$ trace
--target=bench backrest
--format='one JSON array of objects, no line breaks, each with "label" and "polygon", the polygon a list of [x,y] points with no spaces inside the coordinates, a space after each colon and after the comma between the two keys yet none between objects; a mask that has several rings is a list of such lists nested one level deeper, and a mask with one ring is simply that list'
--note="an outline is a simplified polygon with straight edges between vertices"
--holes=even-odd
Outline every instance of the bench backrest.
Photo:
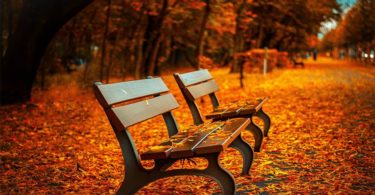
[{"label": "bench backrest", "polygon": [[207,69],[203,69],[201,70],[195,71],[187,73],[182,74],[176,73],[175,76],[176,80],[178,83],[181,89],[183,89],[188,98],[189,98],[194,101],[195,100],[205,95],[208,95],[217,91],[218,90],[218,86],[216,82],[213,78],[212,76]]},{"label": "bench backrest", "polygon": [[182,74],[176,73],[174,75],[175,79],[181,91],[182,92],[192,114],[195,124],[199,124],[203,123],[203,118],[195,101],[196,100],[206,95],[209,95],[213,107],[219,106],[219,102],[215,94],[215,92],[219,89],[217,84],[210,73],[207,69],[202,69],[200,70]]},{"label": "bench backrest", "polygon": [[161,78],[151,78],[153,79],[148,79],[115,83],[111,84],[103,84],[99,82],[94,84],[95,95],[102,106],[105,110],[111,124],[117,130],[122,130],[130,126],[154,117],[171,111],[179,106],[174,96],[170,93],[168,88],[162,80]]}]

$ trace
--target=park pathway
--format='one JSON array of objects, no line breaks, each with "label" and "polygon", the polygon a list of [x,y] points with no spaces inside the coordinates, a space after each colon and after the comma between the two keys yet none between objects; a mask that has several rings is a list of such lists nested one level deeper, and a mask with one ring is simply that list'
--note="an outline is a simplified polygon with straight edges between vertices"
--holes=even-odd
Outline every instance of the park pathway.
[{"label": "park pathway", "polygon": [[323,58],[316,62],[308,61],[305,69],[291,69],[273,73],[257,83],[254,88],[250,87],[246,91],[260,96],[264,93],[271,98],[265,109],[273,116],[274,123],[271,132],[270,138],[266,140],[263,152],[258,154],[253,167],[251,188],[244,187],[244,192],[308,192],[319,193],[334,192],[353,193],[357,192],[368,193],[375,191],[375,158],[374,154],[375,136],[375,68],[356,66],[351,63]]},{"label": "park pathway", "polygon": [[[221,161],[235,176],[239,194],[278,193],[301,193],[324,194],[331,192],[370,194],[375,191],[374,155],[375,137],[375,67],[358,66],[347,62],[321,58],[317,62],[307,61],[305,68],[288,68],[276,70],[264,76],[258,73],[245,74],[245,89],[239,88],[238,75],[228,73],[227,69],[212,70],[213,75],[220,85],[219,99],[223,102],[229,102],[240,98],[269,96],[270,100],[265,106],[265,110],[271,115],[273,123],[270,132],[269,138],[265,139],[262,151],[256,154],[250,176],[240,176],[241,160],[239,153],[231,149],[222,156]],[[123,178],[123,162],[120,149],[113,132],[102,110],[93,95],[91,89],[83,89],[74,83],[70,85],[55,86],[47,91],[34,91],[32,103],[20,105],[0,107],[0,194],[64,194],[68,193],[81,194],[113,194]],[[175,177],[156,181],[143,189],[138,194],[168,194],[179,193],[202,194],[220,193],[219,187],[211,180],[198,177]],[[166,138],[166,128],[153,125],[161,123],[161,117],[130,129],[138,148],[142,151]],[[166,74],[163,78],[176,96],[181,107],[173,112],[176,119],[183,127],[193,123],[185,102],[172,77]],[[201,104],[203,112],[208,112],[208,98]],[[252,136],[245,131],[245,139],[252,143]],[[186,163],[180,166],[193,166],[192,162]],[[153,163],[143,162],[147,166]],[[202,160],[196,160],[199,165]]]}]

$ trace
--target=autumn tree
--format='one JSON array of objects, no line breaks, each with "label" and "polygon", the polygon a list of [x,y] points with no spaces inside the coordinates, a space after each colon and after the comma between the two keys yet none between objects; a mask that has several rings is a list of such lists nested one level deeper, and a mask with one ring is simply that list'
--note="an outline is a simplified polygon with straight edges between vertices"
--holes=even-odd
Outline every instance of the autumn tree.
[{"label": "autumn tree", "polygon": [[375,2],[370,0],[359,0],[349,11],[346,15],[343,20],[338,27],[336,32],[339,40],[337,42],[339,46],[362,45],[366,45],[366,43],[370,43],[375,40],[375,12],[374,14],[375,6]]},{"label": "autumn tree", "polygon": [[305,1],[301,0],[293,1],[283,0],[279,1],[255,0],[252,4],[252,10],[256,17],[251,24],[250,30],[252,37],[256,37],[256,47],[261,48],[265,47],[274,48],[281,50],[285,50],[308,49],[308,39],[310,36],[318,33],[321,25],[323,22],[339,18],[340,14],[340,7],[335,0],[327,0],[323,3],[320,1]]}]

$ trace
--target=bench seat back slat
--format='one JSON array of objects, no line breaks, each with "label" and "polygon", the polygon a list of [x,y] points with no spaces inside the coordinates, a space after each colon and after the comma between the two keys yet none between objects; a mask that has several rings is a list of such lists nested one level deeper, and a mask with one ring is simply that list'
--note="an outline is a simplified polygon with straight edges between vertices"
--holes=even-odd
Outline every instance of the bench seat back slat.
[{"label": "bench seat back slat", "polygon": [[161,78],[154,78],[150,79],[147,79],[132,81],[123,82],[110,84],[100,85],[96,85],[101,94],[105,102],[101,101],[102,107],[108,107],[113,105],[119,103],[135,99],[153,95],[158,94],[169,91],[169,90],[162,80]]},{"label": "bench seat back slat", "polygon": [[135,124],[165,113],[170,111],[179,107],[179,105],[173,95],[169,93],[164,95],[158,96],[154,98],[138,102],[131,104],[118,107],[112,108],[111,109],[118,120],[117,122],[119,122],[126,128],[130,126]]},{"label": "bench seat back slat", "polygon": [[187,87],[186,89],[189,93],[190,98],[193,100],[195,100],[201,97],[215,92],[219,90],[217,83],[216,84],[215,80],[209,80],[209,81]]},{"label": "bench seat back slat", "polygon": [[203,69],[201,70],[188,73],[182,74],[179,75],[182,82],[185,87],[192,85],[209,80],[213,78],[212,76],[207,69]]}]

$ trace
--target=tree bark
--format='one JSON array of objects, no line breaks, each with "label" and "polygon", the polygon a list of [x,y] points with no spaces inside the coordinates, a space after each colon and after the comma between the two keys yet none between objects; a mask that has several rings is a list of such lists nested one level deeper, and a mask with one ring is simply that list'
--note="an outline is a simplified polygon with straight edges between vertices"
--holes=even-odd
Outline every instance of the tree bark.
[{"label": "tree bark", "polygon": [[[136,26],[134,31],[132,31],[130,38],[131,38],[135,37],[135,41],[131,41],[129,38],[129,43],[130,43],[134,44],[128,47],[133,48],[134,48],[134,52],[135,60],[134,58],[135,66],[135,70],[134,75],[136,79],[137,79],[141,78],[142,74],[142,66],[143,54],[143,50],[145,31],[144,27],[147,22],[147,15],[144,13],[147,7],[147,1],[143,1],[143,2],[139,17],[137,20]],[[130,59],[130,54],[127,54],[128,59]]]},{"label": "tree bark", "polygon": [[3,23],[4,25],[3,19],[5,15],[4,12],[5,8],[4,10],[4,1],[2,1],[4,0],[0,1],[0,67],[2,67],[3,57],[3,47],[4,49],[3,45],[4,41],[3,40]]},{"label": "tree bark", "polygon": [[169,12],[168,13],[168,8],[169,4],[168,0],[164,0],[162,6],[160,13],[157,17],[149,15],[148,20],[148,26],[146,29],[145,37],[144,54],[142,63],[144,68],[144,75],[142,76],[153,76],[157,58],[153,58],[154,53],[157,57],[157,55],[159,51],[159,46],[161,39],[161,31],[163,27],[164,21]]},{"label": "tree bark", "polygon": [[205,2],[206,4],[204,13],[201,25],[200,30],[197,41],[196,46],[195,54],[196,64],[196,69],[199,69],[200,67],[200,58],[203,52],[203,45],[204,33],[206,32],[206,28],[208,21],[209,15],[211,11],[210,4],[210,0],[206,0]]},{"label": "tree bark", "polygon": [[37,71],[44,53],[49,43],[58,30],[71,18],[94,0],[56,0],[52,1],[38,0],[28,0],[25,1],[15,30],[9,43],[0,72],[1,76],[0,81],[0,104],[9,104],[23,102],[30,100],[32,85],[35,79]]},{"label": "tree bark", "polygon": [[105,27],[103,36],[102,41],[101,59],[100,68],[100,80],[103,81],[104,79],[104,72],[106,53],[106,42],[108,34],[109,29],[109,25],[111,12],[111,0],[108,0],[107,3],[108,8],[107,6],[106,16]]},{"label": "tree bark", "polygon": [[236,10],[236,22],[235,33],[233,37],[233,46],[232,59],[231,71],[229,72],[233,73],[241,71],[240,68],[239,60],[237,58],[237,54],[243,51],[243,42],[242,38],[243,34],[243,30],[241,28],[241,20],[243,16],[243,12],[246,4],[247,3],[246,0],[242,0],[244,1],[240,2],[239,6]]}]

